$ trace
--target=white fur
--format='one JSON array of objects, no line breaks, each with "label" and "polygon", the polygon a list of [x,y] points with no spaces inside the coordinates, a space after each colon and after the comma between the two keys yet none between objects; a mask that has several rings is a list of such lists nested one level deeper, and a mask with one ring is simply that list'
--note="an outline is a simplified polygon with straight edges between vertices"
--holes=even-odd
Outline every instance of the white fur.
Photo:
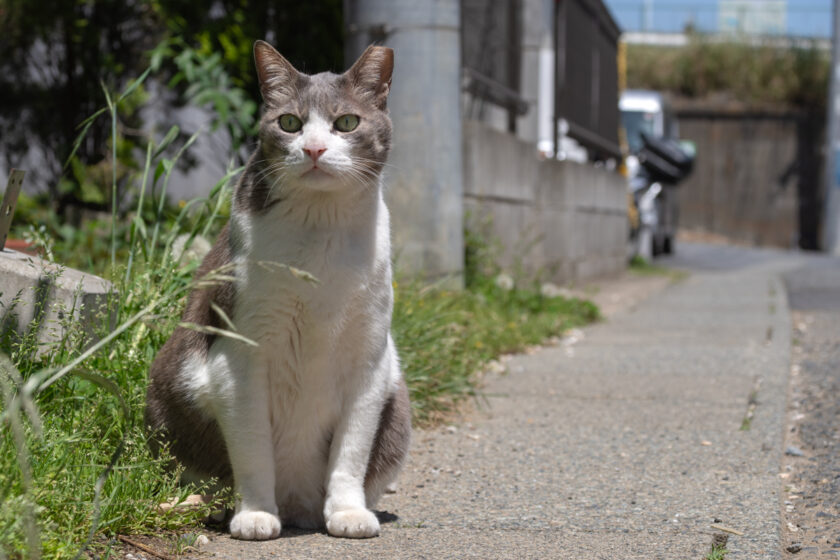
[{"label": "white fur", "polygon": [[[349,185],[355,177],[347,176],[353,165],[353,159],[349,153],[349,143],[344,137],[333,131],[333,123],[314,110],[299,135],[288,145],[289,153],[284,162],[284,173],[280,176],[285,188],[302,188],[306,190],[333,192],[337,190],[354,190]],[[317,160],[316,167],[322,171],[308,174],[313,168],[313,161],[305,151],[305,148],[318,147],[326,149]]]},{"label": "white fur", "polygon": [[[370,510],[388,480],[365,496],[364,477],[383,404],[402,376],[390,331],[392,299],[389,218],[379,183],[350,180],[341,170],[350,163],[345,139],[330,132],[325,118],[311,117],[278,177],[277,194],[283,201],[261,215],[234,212],[231,227],[238,281],[232,320],[241,334],[259,343],[257,349],[230,338],[217,338],[205,360],[188,360],[183,373],[196,402],[217,419],[228,447],[239,502],[231,526],[232,536],[245,539],[272,539],[280,534],[281,520],[309,528],[325,524],[331,535],[368,538],[379,533],[379,522]],[[302,149],[320,141],[327,149],[317,163],[326,173],[304,175],[313,165]],[[280,264],[308,271],[317,278],[318,284],[306,283]]]}]

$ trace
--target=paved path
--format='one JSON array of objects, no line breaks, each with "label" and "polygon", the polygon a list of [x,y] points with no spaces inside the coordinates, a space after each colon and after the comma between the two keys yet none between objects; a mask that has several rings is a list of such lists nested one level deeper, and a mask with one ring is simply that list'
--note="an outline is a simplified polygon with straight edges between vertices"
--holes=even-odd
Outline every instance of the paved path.
[{"label": "paved path", "polygon": [[[387,511],[381,537],[366,541],[339,540],[320,534],[286,531],[279,540],[263,543],[240,543],[218,535],[204,550],[202,557],[247,558],[445,558],[702,559],[709,548],[715,520],[744,534],[730,535],[728,559],[780,559],[780,472],[786,392],[790,365],[790,315],[780,274],[796,266],[801,257],[774,252],[725,253],[726,267],[716,260],[714,248],[681,245],[673,264],[695,269],[694,274],[607,321],[584,330],[584,338],[574,345],[548,348],[509,361],[509,374],[490,381],[486,406],[458,425],[416,434],[411,459],[401,479],[399,493],[384,498],[379,508]],[[758,403],[746,421],[751,402]]]}]

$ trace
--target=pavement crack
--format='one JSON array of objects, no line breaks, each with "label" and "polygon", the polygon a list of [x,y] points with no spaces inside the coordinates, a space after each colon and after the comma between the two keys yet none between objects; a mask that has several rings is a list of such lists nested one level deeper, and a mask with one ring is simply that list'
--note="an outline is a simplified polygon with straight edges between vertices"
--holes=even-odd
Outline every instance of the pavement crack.
[{"label": "pavement crack", "polygon": [[761,377],[756,377],[753,383],[753,387],[748,397],[747,404],[747,408],[741,422],[740,431],[749,431],[751,428],[752,422],[758,403],[758,395],[761,383]]}]

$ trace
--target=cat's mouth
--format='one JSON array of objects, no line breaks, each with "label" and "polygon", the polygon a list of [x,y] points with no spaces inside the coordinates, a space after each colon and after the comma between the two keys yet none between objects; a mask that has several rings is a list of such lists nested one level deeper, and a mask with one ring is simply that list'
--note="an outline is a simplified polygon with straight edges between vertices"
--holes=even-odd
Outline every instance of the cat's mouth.
[{"label": "cat's mouth", "polygon": [[315,165],[314,165],[302,174],[301,173],[301,177],[316,178],[332,177],[332,174],[328,172],[324,169]]}]

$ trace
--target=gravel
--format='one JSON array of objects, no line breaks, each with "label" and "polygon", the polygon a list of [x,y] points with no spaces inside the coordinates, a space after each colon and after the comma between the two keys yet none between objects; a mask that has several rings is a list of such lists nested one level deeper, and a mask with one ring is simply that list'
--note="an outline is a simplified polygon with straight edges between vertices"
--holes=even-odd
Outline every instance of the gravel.
[{"label": "gravel", "polygon": [[794,363],[789,402],[787,440],[791,445],[801,449],[801,456],[786,456],[783,468],[785,486],[784,491],[785,539],[803,543],[802,551],[795,554],[796,558],[803,558],[806,552],[817,557],[834,556],[840,548],[840,422],[840,324],[840,311],[806,311],[794,313],[794,325],[801,327],[795,329]]},{"label": "gravel", "polygon": [[840,421],[840,307],[840,258],[818,258],[785,276],[793,313],[793,357],[791,370],[786,432],[786,445],[801,449],[802,455],[784,457],[782,475],[785,485],[783,490],[784,540],[792,544],[786,548],[789,557],[803,558],[808,557],[818,558],[837,557],[840,552]]}]

